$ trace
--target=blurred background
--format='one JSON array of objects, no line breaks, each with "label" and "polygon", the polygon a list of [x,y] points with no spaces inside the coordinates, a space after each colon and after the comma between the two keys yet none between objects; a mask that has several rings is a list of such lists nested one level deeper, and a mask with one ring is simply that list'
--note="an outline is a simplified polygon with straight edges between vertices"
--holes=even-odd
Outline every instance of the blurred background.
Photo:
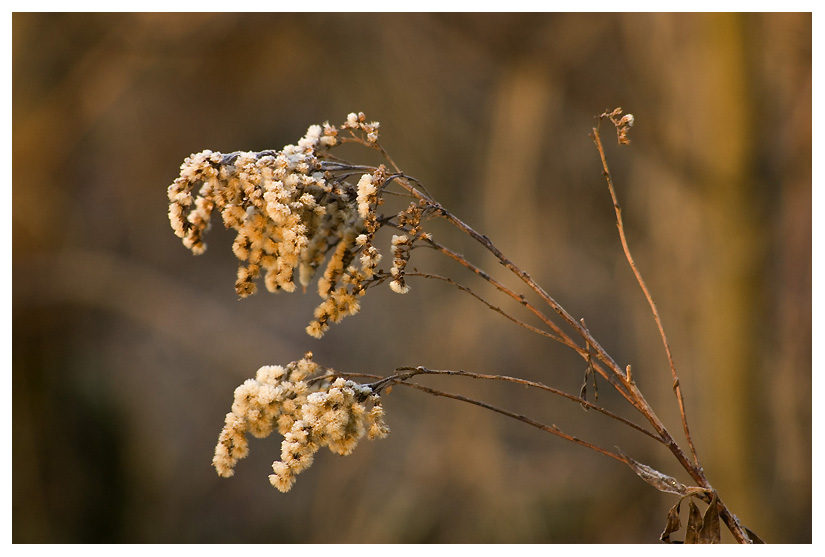
[{"label": "blurred background", "polygon": [[[318,363],[343,371],[387,374],[401,364],[515,375],[578,393],[586,366],[574,353],[516,326],[447,284],[413,280],[405,297],[379,287],[362,300],[362,309],[317,340],[305,335],[317,294],[260,294],[237,300],[232,235],[217,224],[207,236],[208,252],[195,258],[173,234],[168,222],[166,190],[191,152],[277,149],[300,138],[311,123],[341,123],[352,110],[382,123],[382,143],[404,170],[422,181],[434,197],[491,240],[588,327],[621,365],[631,364],[638,384],[677,439],[683,441],[666,359],[651,314],[621,252],[609,196],[590,134],[595,115],[619,105],[636,116],[629,147],[616,147],[613,129],[602,129],[632,251],[656,300],[675,355],[696,447],[709,479],[741,521],[769,542],[811,542],[811,317],[812,19],[810,14],[13,14],[13,542],[656,542],[675,497],[659,493],[611,459],[481,408],[399,387],[383,398],[392,434],[382,441],[365,441],[347,458],[323,450],[287,495],[274,490],[266,479],[280,452],[280,436],[255,441],[231,480],[218,477],[210,462],[235,387],[265,364],[286,364],[312,349]],[[647,438],[565,400],[505,385],[432,377],[423,383],[509,408],[611,449],[617,445],[634,457],[688,482],[670,454]],[[530,319],[449,262],[418,250],[410,266],[455,277],[518,316]],[[468,238],[439,225],[436,236],[521,292],[525,290]],[[599,402],[639,422],[601,382]]]}]

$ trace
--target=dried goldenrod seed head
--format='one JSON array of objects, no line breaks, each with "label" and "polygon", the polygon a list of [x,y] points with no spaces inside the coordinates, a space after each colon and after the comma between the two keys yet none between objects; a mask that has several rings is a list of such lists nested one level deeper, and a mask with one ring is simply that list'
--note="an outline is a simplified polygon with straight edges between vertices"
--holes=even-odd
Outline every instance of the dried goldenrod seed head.
[{"label": "dried goldenrod seed head", "polygon": [[371,205],[375,203],[376,199],[377,189],[373,181],[372,175],[368,174],[363,174],[357,185],[357,199],[359,215],[364,219],[368,219],[371,208]]},{"label": "dried goldenrod seed head", "polygon": [[241,151],[225,154],[208,150],[188,156],[181,166],[180,175],[168,189],[169,219],[173,231],[195,255],[207,250],[203,235],[210,229],[212,212],[217,212],[225,227],[236,231],[232,249],[239,262],[235,283],[235,291],[241,299],[256,294],[261,279],[268,292],[296,291],[296,281],[305,289],[319,273],[317,290],[321,300],[315,311],[315,318],[305,330],[309,335],[320,338],[331,324],[360,311],[357,300],[370,286],[391,278],[390,287],[401,294],[408,290],[403,274],[413,241],[424,236],[420,229],[421,208],[415,203],[397,215],[398,225],[409,229],[411,234],[403,243],[394,237],[392,246],[393,262],[389,275],[378,267],[383,258],[375,243],[375,233],[388,222],[375,212],[383,202],[381,189],[390,176],[382,165],[369,172],[351,172],[345,164],[327,154],[328,149],[339,144],[342,130],[368,145],[377,142],[380,122],[368,122],[364,114],[352,112],[339,128],[328,123],[309,126],[304,137],[278,151]]},{"label": "dried goldenrod seed head", "polygon": [[378,397],[374,397],[373,406],[367,415],[367,422],[369,426],[367,434],[369,439],[385,438],[389,433],[389,429],[384,422],[384,411],[382,406]]},{"label": "dried goldenrod seed head", "polygon": [[266,437],[276,430],[284,436],[281,446],[281,460],[273,462],[273,474],[268,477],[273,486],[283,492],[288,491],[294,483],[296,475],[310,466],[317,451],[325,446],[337,454],[350,454],[365,433],[370,439],[385,437],[389,431],[384,422],[380,398],[369,385],[363,385],[338,377],[330,383],[311,379],[313,375],[325,372],[312,359],[312,353],[307,353],[303,359],[291,363],[286,366],[263,366],[258,370],[254,379],[248,379],[235,390],[232,411],[226,415],[224,427],[220,434],[212,464],[220,476],[229,477],[234,475],[234,465],[248,454],[247,432],[258,437]]},{"label": "dried goldenrod seed head", "polygon": [[394,258],[390,273],[394,279],[390,283],[390,287],[395,293],[403,294],[409,292],[409,286],[405,284],[404,272],[410,253],[412,242],[407,235],[394,235],[392,239],[392,249]]}]

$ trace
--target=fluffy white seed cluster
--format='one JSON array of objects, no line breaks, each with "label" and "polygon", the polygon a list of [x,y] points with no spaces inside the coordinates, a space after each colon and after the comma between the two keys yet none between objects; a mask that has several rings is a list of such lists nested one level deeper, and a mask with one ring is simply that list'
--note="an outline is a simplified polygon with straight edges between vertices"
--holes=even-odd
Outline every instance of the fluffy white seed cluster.
[{"label": "fluffy white seed cluster", "polygon": [[307,353],[303,359],[284,366],[264,366],[258,370],[254,379],[248,379],[235,390],[232,410],[226,415],[224,428],[220,433],[213,460],[213,464],[220,476],[229,477],[234,474],[234,467],[238,460],[247,456],[248,452],[247,432],[259,438],[268,436],[277,426],[280,433],[284,434],[292,428],[298,410],[305,401],[310,389],[305,380],[319,368],[312,360],[312,353]]},{"label": "fluffy white seed cluster", "polygon": [[409,286],[405,283],[404,272],[409,256],[412,243],[411,239],[406,235],[393,235],[392,242],[392,249],[394,258],[391,273],[393,279],[390,283],[391,289],[399,294],[403,294],[409,292]]},{"label": "fluffy white seed cluster", "polygon": [[309,250],[310,245],[322,247],[323,242],[311,241],[319,234],[326,236],[354,220],[347,195],[325,179],[315,153],[316,147],[333,144],[336,140],[332,127],[311,126],[297,145],[288,145],[282,151],[238,152],[225,155],[207,150],[190,156],[183,162],[180,175],[168,189],[170,224],[187,248],[197,255],[206,249],[202,236],[210,228],[210,218],[213,211],[219,211],[225,226],[238,232],[232,250],[240,261],[236,285],[237,293],[243,298],[256,291],[255,279],[263,275],[268,291],[294,291],[293,270],[301,266],[300,277],[311,280],[317,255]]},{"label": "fluffy white seed cluster", "polygon": [[[204,253],[206,246],[202,237],[209,228],[213,212],[220,213],[224,226],[237,231],[232,250],[240,262],[234,289],[242,299],[257,292],[257,281],[262,278],[268,292],[294,291],[298,282],[305,290],[326,261],[317,286],[321,300],[305,332],[319,339],[331,324],[360,311],[359,299],[370,286],[391,278],[390,286],[397,294],[409,291],[404,278],[404,271],[414,241],[429,236],[420,230],[422,208],[414,203],[397,215],[397,224],[408,229],[410,233],[394,236],[392,241],[393,263],[389,273],[377,268],[383,257],[374,244],[375,234],[388,220],[379,217],[376,210],[383,203],[382,188],[388,183],[389,175],[382,165],[366,173],[359,172],[357,184],[348,182],[354,167],[330,156],[327,150],[346,141],[377,142],[379,122],[367,122],[363,113],[350,113],[340,128],[326,124],[310,126],[302,139],[277,151],[219,153],[208,150],[189,156],[181,166],[180,175],[168,189],[170,223],[175,233],[194,254]],[[339,138],[341,131],[349,132],[350,138]]]},{"label": "fluffy white seed cluster", "polygon": [[367,122],[363,112],[357,113],[349,113],[346,122],[340,127],[343,129],[350,129],[363,131],[368,142],[372,143],[376,143],[378,139],[378,131],[380,124],[379,122]]},{"label": "fluffy white seed cluster", "polygon": [[206,246],[202,237],[209,228],[212,212],[219,212],[225,227],[237,231],[232,250],[240,262],[235,287],[240,298],[257,292],[256,281],[262,277],[267,290],[293,292],[297,282],[306,289],[325,260],[326,266],[318,284],[318,292],[322,299],[307,330],[308,334],[320,338],[331,324],[360,311],[358,300],[376,274],[381,255],[373,244],[374,234],[380,226],[375,210],[382,202],[379,191],[387,176],[383,166],[362,175],[356,185],[347,182],[348,173],[323,164],[327,149],[340,143],[339,131],[359,132],[369,142],[377,142],[379,122],[367,122],[363,113],[351,113],[339,129],[329,124],[310,126],[303,139],[278,151],[220,153],[207,150],[190,156],[182,163],[180,175],[168,189],[170,223],[175,233],[194,254],[204,253]]},{"label": "fluffy white seed cluster", "polygon": [[409,291],[409,287],[406,283],[404,273],[414,242],[419,239],[432,239],[431,234],[422,231],[421,224],[424,211],[420,204],[412,203],[398,215],[398,224],[409,229],[409,234],[393,235],[392,240],[393,263],[390,272],[393,279],[390,283],[391,290],[403,295]]},{"label": "fluffy white seed cluster", "polygon": [[257,373],[255,379],[248,380],[236,389],[234,402],[218,441],[213,462],[218,474],[224,477],[232,476],[236,462],[248,455],[247,431],[258,437],[265,437],[277,428],[284,437],[281,448],[281,460],[273,462],[273,474],[269,476],[270,483],[282,492],[288,491],[294,483],[296,475],[310,466],[317,451],[326,446],[333,452],[343,455],[350,454],[364,434],[371,439],[384,437],[389,433],[380,399],[370,387],[341,378],[314,386],[306,379],[319,369],[308,353],[304,359],[285,366],[264,366]]},{"label": "fluffy white seed cluster", "polygon": [[358,211],[362,219],[367,219],[376,202],[377,194],[378,191],[374,183],[372,175],[368,174],[363,174],[357,185],[357,195]]},{"label": "fluffy white seed cluster", "polygon": [[[273,463],[273,473],[269,477],[271,484],[284,493],[292,487],[296,475],[310,466],[317,451],[326,446],[333,452],[342,455],[349,455],[363,436],[367,434],[370,439],[385,437],[389,431],[383,420],[383,411],[379,399],[370,388],[338,377],[326,391],[315,392],[307,396],[306,401],[300,408],[300,419],[296,420],[282,443],[281,460]],[[366,405],[368,399],[373,407],[368,411]]]}]

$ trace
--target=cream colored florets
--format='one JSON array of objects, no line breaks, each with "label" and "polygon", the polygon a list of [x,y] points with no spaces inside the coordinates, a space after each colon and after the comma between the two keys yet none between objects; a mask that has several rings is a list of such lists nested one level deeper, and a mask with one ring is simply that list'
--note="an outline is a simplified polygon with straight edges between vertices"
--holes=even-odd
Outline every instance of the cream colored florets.
[{"label": "cream colored florets", "polygon": [[339,377],[330,384],[307,380],[320,369],[312,360],[309,352],[303,359],[285,366],[265,366],[259,369],[254,379],[248,379],[235,390],[232,411],[226,415],[225,424],[216,447],[213,464],[220,476],[229,477],[234,475],[234,465],[248,454],[247,432],[257,437],[266,437],[276,428],[284,438],[281,447],[281,460],[273,463],[272,485],[284,493],[294,484],[296,475],[310,466],[317,451],[326,446],[333,452],[343,455],[350,454],[365,433],[370,439],[385,437],[389,431],[384,422],[384,414],[379,397],[371,388]]},{"label": "cream colored florets", "polygon": [[181,166],[180,175],[168,189],[169,217],[173,231],[194,254],[205,252],[204,234],[210,228],[212,213],[217,211],[225,227],[236,231],[232,250],[239,262],[235,282],[235,291],[242,299],[256,293],[261,282],[269,292],[294,292],[299,284],[305,290],[319,273],[317,290],[321,300],[306,331],[312,336],[321,337],[331,324],[360,310],[358,299],[371,286],[391,278],[390,287],[398,293],[407,292],[404,270],[413,241],[426,236],[420,230],[421,210],[415,203],[397,215],[399,225],[412,233],[402,244],[395,238],[392,245],[393,261],[389,274],[378,267],[383,258],[375,243],[376,232],[389,221],[376,212],[384,201],[381,195],[389,177],[384,165],[354,174],[351,166],[327,154],[327,150],[345,140],[373,143],[378,139],[379,122],[368,122],[363,113],[352,112],[340,127],[325,124],[310,126],[301,140],[278,151],[248,151],[225,154],[208,150],[191,155]]},{"label": "cream colored florets", "polygon": [[394,235],[392,238],[392,249],[394,258],[393,265],[390,272],[393,278],[390,284],[391,289],[397,293],[402,294],[409,292],[409,286],[405,284],[404,272],[409,256],[410,249],[412,245],[410,238],[406,235]]},{"label": "cream colored florets", "polygon": [[[310,126],[296,145],[287,145],[281,151],[239,152],[224,154],[208,150],[189,156],[182,165],[180,175],[168,189],[170,223],[174,232],[193,253],[200,254],[207,248],[202,236],[210,228],[212,211],[218,212],[225,226],[237,232],[231,249],[240,262],[234,287],[241,298],[255,294],[260,279],[269,292],[294,291],[298,281],[305,289],[327,258],[327,264],[317,288],[323,300],[320,314],[307,330],[314,336],[320,336],[327,327],[326,323],[358,311],[354,297],[362,294],[375,273],[380,256],[370,241],[378,226],[375,208],[381,202],[377,195],[385,172],[379,168],[372,174],[363,174],[356,186],[346,181],[347,174],[337,177],[323,166],[323,150],[338,143],[339,128],[327,124]],[[378,122],[367,123],[363,113],[351,113],[342,128],[367,135],[376,133]],[[362,265],[349,273],[350,262],[357,256]],[[348,283],[347,292],[341,292],[341,283]]]},{"label": "cream colored florets", "polygon": [[232,411],[226,415],[226,424],[220,435],[213,460],[213,464],[219,475],[226,477],[233,476],[236,462],[248,455],[248,443],[244,434],[248,432],[257,437],[266,437],[279,425],[291,427],[293,419],[279,420],[286,409],[303,402],[309,387],[303,380],[318,367],[311,359],[311,354],[307,354],[304,359],[292,363],[285,369],[279,366],[265,366],[259,369],[255,379],[249,379],[235,390]]},{"label": "cream colored florets", "polygon": [[[273,486],[283,492],[288,491],[294,482],[296,475],[310,466],[317,451],[325,446],[337,454],[347,455],[352,452],[360,439],[367,433],[370,439],[384,437],[390,432],[383,421],[383,410],[377,397],[370,388],[339,378],[334,381],[327,390],[315,392],[307,396],[306,401],[300,409],[301,419],[295,421],[291,429],[283,438],[281,460],[273,463],[273,473],[269,478]],[[372,409],[368,412],[365,405],[368,399],[372,404]]]},{"label": "cream colored florets", "polygon": [[395,279],[390,282],[390,288],[395,292],[399,294],[406,294],[409,290],[409,286],[405,282],[403,278],[398,278],[400,279]]},{"label": "cream colored florets", "polygon": [[371,206],[375,203],[376,199],[377,188],[373,182],[373,177],[369,174],[363,174],[357,185],[357,198],[359,215],[360,215],[362,219],[367,219],[371,210]]},{"label": "cream colored florets", "polygon": [[380,126],[380,122],[367,122],[366,117],[362,111],[358,113],[352,113],[348,114],[346,122],[341,127],[345,129],[353,129],[362,131],[366,135],[366,140],[370,143],[376,143],[379,137],[378,130]]}]

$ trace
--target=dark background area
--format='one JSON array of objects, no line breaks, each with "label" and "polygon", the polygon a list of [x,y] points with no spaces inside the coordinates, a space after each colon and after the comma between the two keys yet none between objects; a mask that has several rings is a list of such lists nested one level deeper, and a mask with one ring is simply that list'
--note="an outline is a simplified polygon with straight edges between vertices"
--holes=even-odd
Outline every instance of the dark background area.
[{"label": "dark background area", "polygon": [[[742,521],[769,542],[811,542],[811,319],[812,17],[808,14],[15,14],[13,20],[13,524],[13,542],[655,542],[674,498],[651,489],[622,464],[483,409],[397,387],[384,400],[391,436],[362,444],[347,458],[323,450],[287,495],[267,483],[271,462],[280,456],[280,437],[256,440],[230,480],[217,477],[210,460],[235,388],[264,364],[285,364],[311,349],[319,363],[344,371],[387,374],[401,364],[516,375],[578,393],[585,367],[574,353],[521,329],[445,283],[413,281],[407,296],[377,288],[362,300],[362,310],[316,340],[303,333],[318,298],[313,294],[260,294],[238,301],[230,235],[218,224],[207,236],[207,254],[194,258],[168,226],[166,190],[192,152],[277,149],[300,138],[311,123],[341,123],[352,110],[382,123],[382,143],[405,171],[421,180],[436,199],[493,241],[590,329],[620,364],[632,364],[637,383],[675,436],[682,438],[666,360],[652,317],[622,254],[597,152],[588,135],[598,113],[620,105],[636,117],[631,146],[618,148],[609,129],[604,134],[631,247],[659,307],[678,367],[697,450],[711,482]],[[426,384],[490,401],[610,448],[616,446],[687,483],[669,454],[642,436],[559,398],[502,385],[446,377]],[[436,236],[520,290],[472,241],[440,226]],[[491,294],[455,266],[415,252],[412,266],[448,274]],[[602,384],[600,402],[632,417]]]}]

